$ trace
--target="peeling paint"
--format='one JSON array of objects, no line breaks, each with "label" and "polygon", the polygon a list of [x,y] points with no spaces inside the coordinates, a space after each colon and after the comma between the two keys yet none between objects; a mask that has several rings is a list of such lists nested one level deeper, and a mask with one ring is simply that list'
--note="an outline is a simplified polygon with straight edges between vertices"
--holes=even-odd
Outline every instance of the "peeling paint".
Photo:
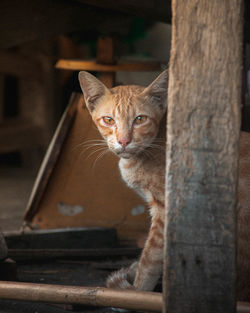
[{"label": "peeling paint", "polygon": [[79,214],[84,211],[84,208],[82,206],[78,205],[71,205],[66,203],[60,202],[59,202],[57,206],[57,208],[60,213],[65,216],[74,216],[78,214]]},{"label": "peeling paint", "polygon": [[131,209],[131,215],[135,216],[143,214],[145,211],[145,207],[143,205],[139,205]]}]

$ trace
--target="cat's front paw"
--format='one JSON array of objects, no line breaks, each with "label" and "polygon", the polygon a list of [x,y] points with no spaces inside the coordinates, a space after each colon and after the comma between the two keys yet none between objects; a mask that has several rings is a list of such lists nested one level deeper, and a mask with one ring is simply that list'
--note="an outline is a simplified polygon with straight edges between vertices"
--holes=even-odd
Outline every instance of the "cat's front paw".
[{"label": "cat's front paw", "polygon": [[138,262],[134,262],[131,266],[127,268],[123,268],[118,271],[114,272],[108,277],[106,281],[106,285],[108,288],[119,289],[128,289],[132,290],[136,288],[133,285],[134,280]]}]

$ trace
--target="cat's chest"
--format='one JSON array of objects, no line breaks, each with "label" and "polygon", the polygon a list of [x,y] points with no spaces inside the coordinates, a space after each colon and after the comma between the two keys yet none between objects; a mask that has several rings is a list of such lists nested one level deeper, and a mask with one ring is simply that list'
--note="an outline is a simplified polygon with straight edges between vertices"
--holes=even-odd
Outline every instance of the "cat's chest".
[{"label": "cat's chest", "polygon": [[145,168],[144,164],[142,164],[142,162],[135,160],[127,160],[121,159],[119,163],[120,172],[123,179],[131,188],[140,188],[144,183],[147,178],[148,174],[148,173]]},{"label": "cat's chest", "polygon": [[140,160],[128,160],[120,159],[119,166],[122,177],[129,187],[134,189],[138,192],[145,198],[145,194],[151,193],[155,193],[155,187],[164,185],[164,181],[165,177],[164,177],[162,169],[165,165],[160,163],[154,162],[148,162]]}]

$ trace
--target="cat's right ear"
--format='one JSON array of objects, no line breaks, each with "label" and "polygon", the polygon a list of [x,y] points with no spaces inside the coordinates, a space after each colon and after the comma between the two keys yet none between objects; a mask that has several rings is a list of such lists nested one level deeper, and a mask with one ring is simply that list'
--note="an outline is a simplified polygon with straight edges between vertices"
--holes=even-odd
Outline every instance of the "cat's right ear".
[{"label": "cat's right ear", "polygon": [[95,108],[98,101],[101,97],[107,93],[110,93],[109,89],[99,80],[96,77],[85,71],[81,71],[78,76],[81,88],[84,95],[84,97],[86,105],[90,112],[92,112]]},{"label": "cat's right ear", "polygon": [[146,87],[142,94],[150,98],[151,102],[156,104],[161,110],[165,111],[167,108],[167,101],[168,83],[168,70],[164,70],[148,87]]}]

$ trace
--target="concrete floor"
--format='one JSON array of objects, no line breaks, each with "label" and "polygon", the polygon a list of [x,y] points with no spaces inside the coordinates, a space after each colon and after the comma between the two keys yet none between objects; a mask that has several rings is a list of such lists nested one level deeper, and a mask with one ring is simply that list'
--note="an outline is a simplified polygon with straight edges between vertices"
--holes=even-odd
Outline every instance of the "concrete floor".
[{"label": "concrete floor", "polygon": [[32,171],[28,169],[9,167],[0,168],[0,229],[4,232],[15,231],[19,230],[22,224],[26,205],[33,185],[36,174]]}]

